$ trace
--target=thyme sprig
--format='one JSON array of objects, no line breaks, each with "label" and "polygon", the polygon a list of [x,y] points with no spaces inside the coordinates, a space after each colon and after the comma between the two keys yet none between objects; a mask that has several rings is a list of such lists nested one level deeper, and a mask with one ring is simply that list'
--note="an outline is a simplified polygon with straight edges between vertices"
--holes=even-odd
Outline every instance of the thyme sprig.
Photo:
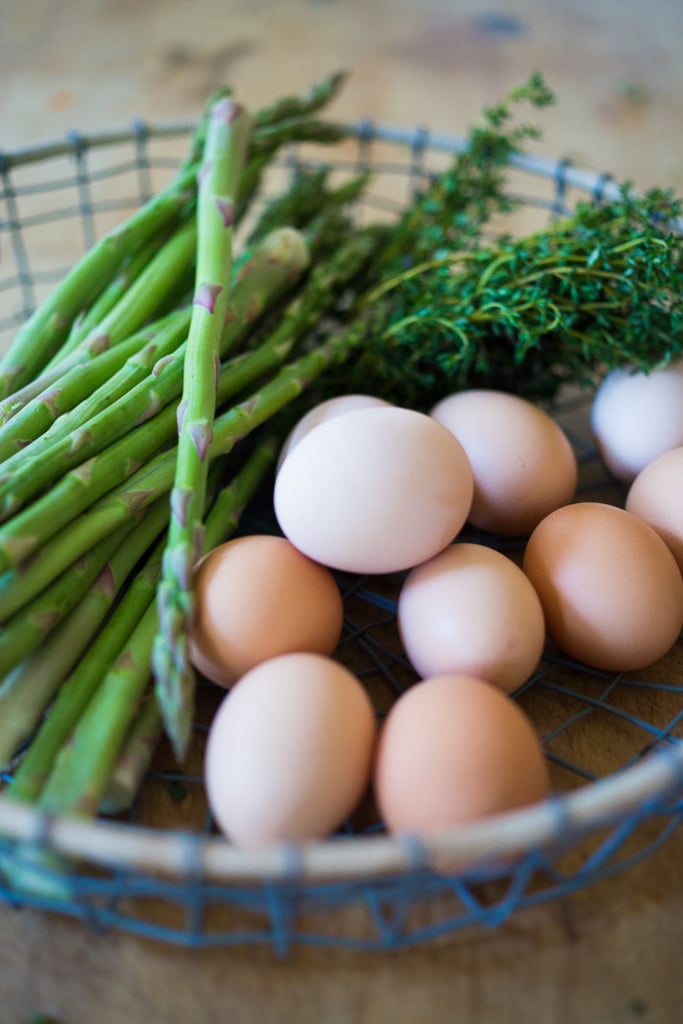
[{"label": "thyme sprig", "polygon": [[357,370],[391,383],[384,388],[394,399],[424,409],[449,391],[476,386],[497,387],[538,399],[552,398],[565,383],[592,387],[605,371],[626,364],[645,370],[680,355],[683,343],[683,240],[671,225],[681,218],[681,203],[669,192],[655,188],[640,196],[626,183],[616,199],[604,203],[581,202],[571,216],[536,233],[515,239],[503,234],[485,246],[476,240],[472,248],[438,252],[382,281],[367,298],[388,303],[386,330],[370,342]]},{"label": "thyme sprig", "polygon": [[442,174],[438,175],[423,193],[417,195],[395,228],[392,241],[381,262],[382,272],[396,272],[453,248],[460,249],[468,247],[480,239],[482,232],[496,213],[510,213],[518,204],[510,195],[507,186],[509,161],[512,155],[523,150],[529,141],[540,138],[539,126],[515,119],[516,109],[520,103],[527,103],[536,108],[546,107],[555,103],[555,97],[539,72],[533,72],[525,83],[513,88],[499,103],[482,111],[481,122],[470,129],[465,148]]}]

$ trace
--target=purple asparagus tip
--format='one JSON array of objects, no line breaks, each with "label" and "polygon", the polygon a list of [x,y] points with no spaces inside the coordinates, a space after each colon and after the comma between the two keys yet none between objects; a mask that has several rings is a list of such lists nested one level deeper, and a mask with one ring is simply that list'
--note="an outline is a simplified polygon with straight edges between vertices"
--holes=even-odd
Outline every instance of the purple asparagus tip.
[{"label": "purple asparagus tip", "polygon": [[227,125],[234,123],[244,112],[243,106],[229,97],[224,97],[214,103],[211,109],[210,115],[212,119],[222,122]]},{"label": "purple asparagus tip", "polygon": [[193,305],[203,307],[210,313],[214,312],[216,301],[222,290],[222,286],[217,284],[213,284],[201,283],[194,296]]}]

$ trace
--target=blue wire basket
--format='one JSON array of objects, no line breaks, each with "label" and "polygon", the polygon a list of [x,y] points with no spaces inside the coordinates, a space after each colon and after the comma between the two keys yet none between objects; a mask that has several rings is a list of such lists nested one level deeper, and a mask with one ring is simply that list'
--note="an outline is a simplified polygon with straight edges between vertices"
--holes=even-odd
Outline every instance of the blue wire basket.
[{"label": "blue wire basket", "polygon": [[[283,953],[296,943],[377,950],[434,941],[468,925],[496,926],[524,908],[569,894],[624,870],[670,838],[683,818],[683,644],[642,675],[593,672],[548,648],[534,676],[514,695],[537,726],[551,770],[553,795],[541,805],[477,822],[428,839],[390,837],[367,807],[325,841],[241,852],[218,834],[207,807],[201,770],[204,737],[223,691],[201,685],[191,758],[180,771],[163,741],[127,818],[86,820],[54,818],[0,796],[0,899],[16,907],[28,905],[77,918],[95,930],[119,929],[162,942],[198,947],[264,943]],[[138,121],[129,129],[86,136],[75,133],[55,143],[0,155],[0,345],[4,345],[82,252],[166,182],[184,154],[193,123],[147,125]],[[273,173],[270,188],[276,189],[301,163],[330,162],[342,176],[370,169],[374,176],[358,216],[394,216],[419,187],[465,147],[465,140],[431,132],[381,126],[365,120],[349,127],[349,138],[332,152],[303,147],[289,151]],[[401,650],[394,620],[399,579],[338,577],[345,604],[344,633],[336,656],[365,681],[380,713],[416,678]],[[529,230],[571,210],[577,199],[609,197],[617,192],[611,177],[535,157],[517,156],[510,166],[510,188],[519,202],[516,229]],[[569,395],[554,411],[575,445],[580,467],[580,497],[621,501],[624,496],[601,467],[587,431],[587,396]],[[0,784],[11,781],[11,765]]]}]

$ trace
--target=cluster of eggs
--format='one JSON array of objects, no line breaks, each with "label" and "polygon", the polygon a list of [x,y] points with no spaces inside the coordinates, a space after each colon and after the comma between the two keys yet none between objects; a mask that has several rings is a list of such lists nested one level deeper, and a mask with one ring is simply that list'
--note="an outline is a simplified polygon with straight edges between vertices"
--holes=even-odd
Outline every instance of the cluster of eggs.
[{"label": "cluster of eggs", "polygon": [[[322,838],[340,826],[371,788],[385,828],[396,834],[424,834],[543,800],[551,786],[538,734],[512,695],[537,668],[547,637],[572,657],[599,668],[624,671],[650,665],[675,643],[683,623],[683,503],[678,500],[683,474],[683,428],[676,446],[671,433],[632,475],[627,507],[576,499],[577,460],[566,434],[549,414],[519,396],[479,388],[448,396],[426,415],[363,395],[341,396],[312,409],[285,440],[277,467],[273,504],[282,536],[250,535],[226,542],[201,561],[196,578],[197,612],[191,647],[197,669],[228,691],[211,724],[206,751],[206,787],[217,826],[238,846]],[[405,654],[419,676],[378,725],[366,688],[334,655],[342,633],[343,606],[333,571],[367,574],[402,573],[397,605],[397,629]],[[606,464],[617,477],[628,479],[614,457],[610,465],[611,435],[621,436],[603,405],[616,383],[612,374],[598,391],[593,407],[593,432]],[[521,564],[486,541],[496,535],[525,539]],[[466,542],[460,535],[466,523],[480,529],[483,542]],[[657,462],[677,452],[679,468],[657,470]],[[623,374],[628,388],[639,375],[649,388],[655,375]]]}]

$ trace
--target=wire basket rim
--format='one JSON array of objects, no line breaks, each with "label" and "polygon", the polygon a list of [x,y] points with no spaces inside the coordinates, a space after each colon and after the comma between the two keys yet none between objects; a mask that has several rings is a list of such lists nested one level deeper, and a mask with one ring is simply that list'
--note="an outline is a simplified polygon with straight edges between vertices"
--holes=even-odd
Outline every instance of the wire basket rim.
[{"label": "wire basket rim", "polygon": [[[0,151],[0,170],[69,154],[77,150],[123,144],[136,139],[182,136],[191,133],[197,126],[196,118],[149,122],[135,117],[128,127],[83,133],[74,130],[59,138],[34,145],[23,146]],[[423,126],[408,128],[374,121],[366,116],[355,121],[339,122],[348,132],[349,137],[365,141],[375,141],[391,143],[416,150],[427,150],[455,154],[466,150],[467,142],[466,137],[431,130]],[[551,179],[560,180],[565,184],[607,199],[616,198],[620,193],[620,187],[611,174],[577,166],[568,158],[552,159],[535,154],[519,153],[510,155],[509,166]]]},{"label": "wire basket rim", "polygon": [[[429,837],[374,835],[336,836],[304,843],[271,845],[251,850],[236,847],[223,837],[173,828],[156,828],[112,820],[54,816],[0,794],[0,835],[30,847],[34,846],[100,866],[153,871],[177,878],[193,876],[219,882],[298,878],[313,882],[334,879],[361,879],[443,865],[457,870],[538,850],[546,850],[592,833],[645,805],[663,803],[683,786],[683,742],[670,738],[632,765],[566,793],[558,793],[537,804],[438,832]],[[137,118],[126,128],[88,133],[70,132],[62,139],[0,151],[0,171],[93,148],[128,143],[137,139],[188,135],[196,126],[196,119],[149,123]],[[618,198],[622,187],[611,175],[572,165],[572,161],[520,153],[511,155],[510,166],[604,200]],[[466,138],[421,127],[403,128],[362,118],[355,122],[344,122],[349,138],[454,154],[466,149]],[[671,226],[683,231],[683,222]]]},{"label": "wire basket rim", "polygon": [[177,829],[160,829],[112,821],[50,815],[34,807],[0,796],[0,832],[28,846],[37,846],[71,858],[83,858],[99,866],[158,871],[175,878],[191,875],[215,881],[252,881],[260,879],[303,879],[311,881],[364,878],[430,867],[457,870],[537,850],[546,850],[570,838],[587,836],[651,801],[671,795],[683,784],[683,743],[678,742],[654,751],[633,766],[564,794],[556,794],[537,804],[438,832],[429,837],[354,835],[293,844],[278,843],[248,850],[231,845],[225,838]]}]

